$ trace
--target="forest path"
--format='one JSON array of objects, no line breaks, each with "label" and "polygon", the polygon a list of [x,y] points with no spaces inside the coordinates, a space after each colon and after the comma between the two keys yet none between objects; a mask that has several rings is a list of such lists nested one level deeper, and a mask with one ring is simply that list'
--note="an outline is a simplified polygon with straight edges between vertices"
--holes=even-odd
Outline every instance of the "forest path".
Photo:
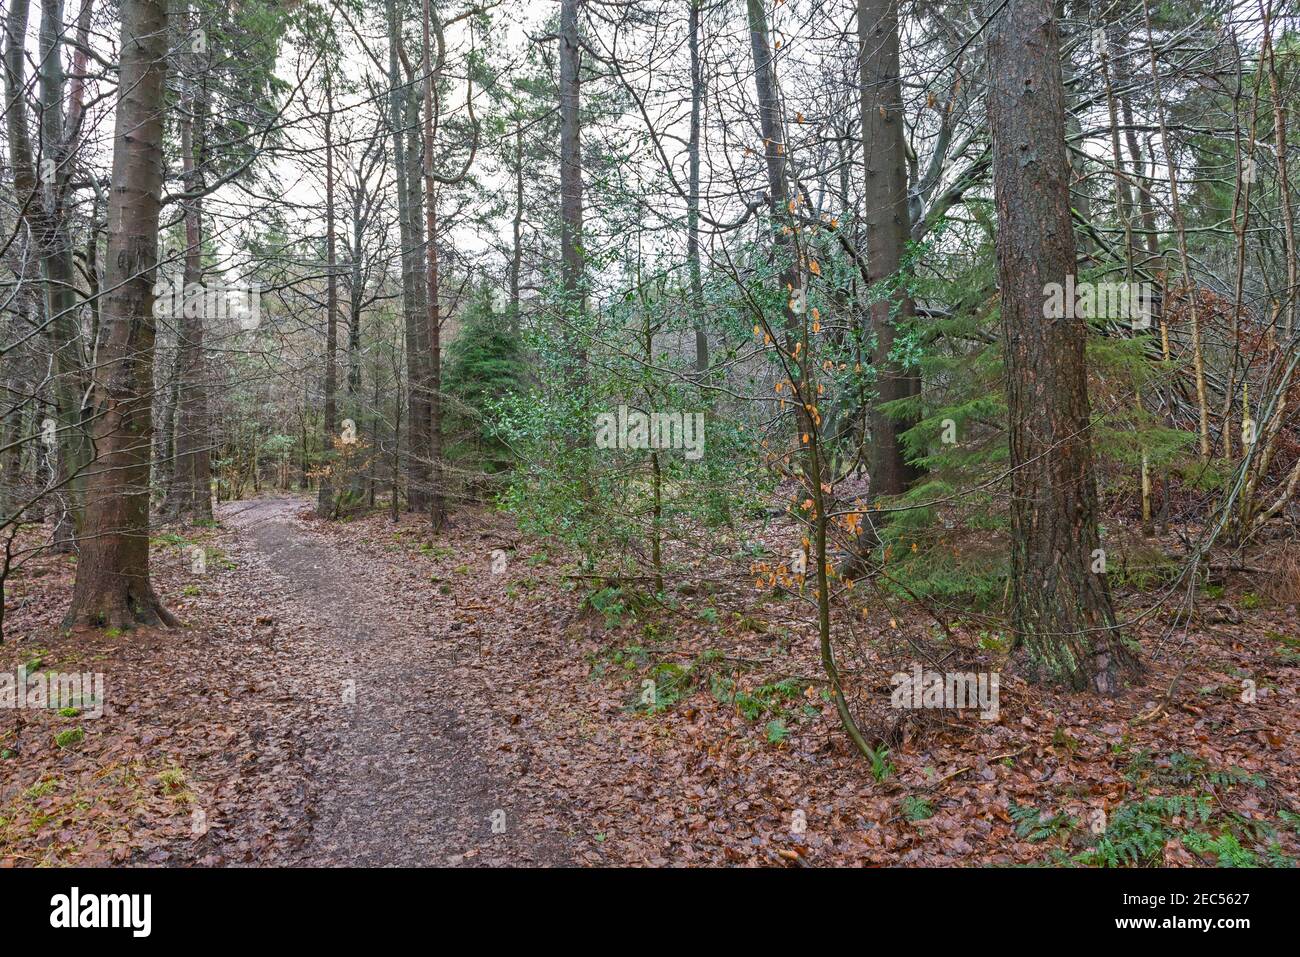
[{"label": "forest path", "polygon": [[[299,619],[307,624],[314,654],[337,664],[340,708],[335,740],[316,776],[320,790],[319,815],[299,863],[305,865],[420,866],[452,864],[512,866],[567,863],[570,855],[563,834],[518,826],[526,799],[490,771],[481,700],[469,701],[474,689],[454,673],[471,639],[427,605],[454,605],[455,598],[433,595],[417,602],[384,562],[356,561],[298,518],[311,503],[296,497],[267,497],[223,506],[220,519],[278,575]],[[401,611],[414,605],[430,612],[431,624],[412,627],[412,616]],[[354,689],[355,705],[344,700],[344,688]]]}]

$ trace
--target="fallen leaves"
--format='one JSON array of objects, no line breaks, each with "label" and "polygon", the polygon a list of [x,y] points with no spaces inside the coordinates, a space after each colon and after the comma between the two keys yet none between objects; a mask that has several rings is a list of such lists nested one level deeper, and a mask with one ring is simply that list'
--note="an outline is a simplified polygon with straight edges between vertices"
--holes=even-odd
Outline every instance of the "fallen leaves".
[{"label": "fallen leaves", "polygon": [[[67,559],[48,555],[14,583],[3,662],[20,663],[41,649],[46,667],[105,671],[110,697],[103,719],[79,721],[48,712],[0,714],[0,854],[0,864],[339,864],[399,858],[479,867],[507,863],[776,866],[1013,864],[1040,861],[1049,846],[1070,851],[1066,837],[1036,842],[1018,834],[1013,805],[1084,820],[1096,809],[1109,814],[1151,783],[1133,772],[1141,761],[1185,752],[1212,769],[1235,768],[1267,778],[1268,789],[1234,796],[1236,811],[1262,819],[1276,807],[1296,807],[1297,668],[1279,657],[1269,633],[1287,627],[1258,612],[1227,641],[1194,632],[1180,655],[1150,656],[1151,678],[1112,701],[1039,689],[1006,672],[999,722],[943,713],[888,711],[888,676],[911,651],[904,638],[925,629],[908,607],[865,607],[852,619],[870,637],[846,682],[858,707],[889,733],[892,772],[877,780],[847,742],[823,694],[816,638],[803,606],[752,592],[749,571],[679,592],[679,612],[649,610],[610,624],[590,610],[553,547],[521,539],[501,514],[465,510],[448,533],[434,538],[416,516],[394,525],[378,514],[342,524],[303,522],[277,533],[234,519],[205,534],[232,559],[202,579],[195,596],[181,548],[155,549],[158,589],[191,626],[115,637],[86,628],[64,636],[57,626],[72,583]],[[340,707],[339,685],[351,676],[364,703],[374,675],[394,695],[372,711]],[[643,680],[686,675],[677,698],[651,710],[640,704]],[[1170,867],[1209,863],[1174,840],[1159,855]],[[492,574],[491,541],[515,543],[504,574]],[[1252,674],[1263,693],[1250,708],[1240,701],[1241,674]],[[66,750],[53,745],[56,732],[83,726],[86,739]],[[484,808],[507,809],[507,833],[490,833]],[[1295,856],[1296,834],[1279,832],[1280,847]],[[406,848],[383,840],[390,832],[413,835]],[[783,732],[773,744],[763,730],[779,718]],[[789,695],[772,690],[795,675]]]}]

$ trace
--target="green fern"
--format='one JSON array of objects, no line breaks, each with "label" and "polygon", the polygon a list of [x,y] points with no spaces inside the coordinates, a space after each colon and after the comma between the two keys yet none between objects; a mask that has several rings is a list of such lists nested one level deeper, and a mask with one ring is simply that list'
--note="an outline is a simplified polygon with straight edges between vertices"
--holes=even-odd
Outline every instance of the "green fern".
[{"label": "green fern", "polygon": [[1172,795],[1154,797],[1120,806],[1112,816],[1105,831],[1095,845],[1075,856],[1074,860],[1083,864],[1108,867],[1152,865],[1158,861],[1166,843],[1173,835],[1166,825],[1172,818],[1179,817],[1205,824],[1213,812],[1212,801],[1208,796]]},{"label": "green fern", "polygon": [[1276,841],[1272,841],[1266,847],[1264,853],[1269,866],[1275,868],[1291,868],[1296,866],[1296,861],[1285,854],[1280,844]]},{"label": "green fern", "polygon": [[915,822],[927,819],[933,816],[934,812],[933,806],[927,799],[917,797],[913,795],[908,795],[903,798],[901,806],[901,812],[908,821]]},{"label": "green fern", "polygon": [[1279,810],[1279,817],[1281,821],[1291,827],[1296,834],[1300,837],[1300,815],[1285,809]]},{"label": "green fern", "polygon": [[1204,832],[1192,832],[1182,836],[1182,843],[1190,851],[1200,854],[1214,854],[1218,867],[1259,867],[1259,861],[1255,854],[1242,847],[1236,836],[1228,832],[1222,833],[1215,838]]},{"label": "green fern", "polygon": [[1078,824],[1078,819],[1061,812],[1046,818],[1045,813],[1030,805],[1019,805],[1013,799],[1009,806],[1010,815],[1015,825],[1015,832],[1018,837],[1034,842],[1043,841],[1074,829]]}]

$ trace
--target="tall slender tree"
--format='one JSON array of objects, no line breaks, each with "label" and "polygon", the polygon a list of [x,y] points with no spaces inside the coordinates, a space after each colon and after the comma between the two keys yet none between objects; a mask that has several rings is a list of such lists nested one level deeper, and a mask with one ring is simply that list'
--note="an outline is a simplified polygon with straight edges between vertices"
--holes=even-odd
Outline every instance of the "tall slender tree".
[{"label": "tall slender tree", "polygon": [[433,32],[431,0],[423,0],[422,17],[422,61],[424,110],[422,132],[424,189],[425,193],[427,316],[429,344],[429,446],[431,477],[429,504],[430,521],[435,530],[442,529],[447,517],[442,461],[442,447],[441,338],[440,288],[438,262],[438,208],[434,166],[435,124],[435,89],[442,70],[444,55],[442,30],[437,30],[438,50],[437,72],[434,68],[431,49]]},{"label": "tall slender tree", "polygon": [[152,590],[149,563],[149,460],[151,444],[150,408],[155,334],[153,286],[157,263],[158,228],[164,170],[163,147],[164,83],[167,69],[168,7],[166,0],[122,0],[121,9],[120,75],[116,110],[101,337],[94,376],[96,422],[94,431],[95,459],[87,474],[86,513],[73,596],[66,622],[119,627],[176,623]]},{"label": "tall slender tree", "polygon": [[[581,0],[562,0],[560,15],[560,62],[559,93],[561,122],[560,135],[560,167],[561,215],[560,232],[562,283],[570,307],[581,311],[583,296],[583,197],[581,129],[580,42],[578,23],[578,12]],[[579,365],[583,352],[582,347],[578,346]]]},{"label": "tall slender tree", "polygon": [[1000,0],[992,4],[987,53],[989,74],[988,111],[993,140],[993,173],[998,226],[996,238],[1010,451],[1011,513],[1011,586],[1016,640],[1040,676],[1075,687],[1113,693],[1137,663],[1119,636],[1099,540],[1085,352],[1087,325],[1069,309],[1061,316],[1045,317],[1044,304],[1051,284],[1063,285],[1075,269],[1076,251],[1071,219],[1059,32],[1051,0]]},{"label": "tall slender tree", "polygon": [[[211,520],[211,458],[204,344],[205,316],[202,308],[183,308],[177,318],[177,348],[175,394],[175,442],[167,511],[174,518],[193,520]],[[185,80],[184,105],[180,122],[180,142],[183,184],[187,198],[182,202],[185,240],[183,283],[185,290],[200,289],[203,282],[203,194],[205,181],[207,130],[209,110],[207,42],[192,44],[184,58],[189,68]],[[192,30],[197,26],[192,12],[186,11],[186,27]]]},{"label": "tall slender tree", "polygon": [[324,117],[324,135],[326,194],[326,330],[323,369],[324,410],[322,420],[322,439],[327,461],[318,490],[317,512],[324,517],[333,516],[335,490],[328,464],[329,452],[336,438],[337,422],[337,389],[338,287],[336,267],[336,227],[333,125],[334,105],[330,69],[325,70],[325,88],[326,110]]},{"label": "tall slender tree", "polygon": [[417,174],[411,167],[413,158],[414,128],[418,112],[411,88],[402,83],[399,61],[405,58],[397,0],[384,0],[388,34],[389,123],[393,143],[393,163],[401,245],[401,276],[407,379],[407,422],[405,468],[408,507],[421,512],[427,507],[429,484],[429,457],[428,336],[420,258],[423,240]]},{"label": "tall slender tree", "polygon": [[[893,401],[919,392],[919,378],[908,374],[894,355],[896,329],[912,317],[913,305],[903,267],[910,230],[907,188],[907,162],[899,56],[898,0],[858,0],[861,127],[865,176],[862,219],[866,232],[867,269],[870,281],[876,288],[869,306],[869,334],[874,339],[873,360],[878,404]],[[908,427],[878,408],[871,413],[871,495],[901,495],[918,473],[908,462],[898,433]]]},{"label": "tall slender tree", "polygon": [[688,148],[687,253],[691,304],[696,313],[694,324],[695,346],[695,366],[697,373],[706,373],[709,363],[709,346],[704,314],[699,238],[701,171],[701,138],[703,103],[706,85],[700,49],[701,17],[702,0],[689,0],[688,37],[690,64],[691,105]]},{"label": "tall slender tree", "polygon": [[[82,84],[77,76],[66,117],[64,108],[67,80],[62,61],[65,25],[63,0],[42,0],[38,47],[39,52],[38,83],[39,94],[38,155],[34,155],[26,96],[25,43],[31,0],[15,0],[7,15],[5,56],[6,122],[18,220],[26,225],[39,264],[42,282],[44,314],[41,321],[53,360],[53,391],[55,419],[58,425],[52,460],[57,482],[64,490],[54,497],[56,508],[55,547],[61,550],[72,549],[77,524],[80,477],[91,453],[82,398],[85,389],[84,358],[75,315],[79,306],[73,282],[72,242],[68,224],[67,198],[82,119]],[[78,36],[84,39],[89,27],[90,0],[84,0],[78,20]]]}]

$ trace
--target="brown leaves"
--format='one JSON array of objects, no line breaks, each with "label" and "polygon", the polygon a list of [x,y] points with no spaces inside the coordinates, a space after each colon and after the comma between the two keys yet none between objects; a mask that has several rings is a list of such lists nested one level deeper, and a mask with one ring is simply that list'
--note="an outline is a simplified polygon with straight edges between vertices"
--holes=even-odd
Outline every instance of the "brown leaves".
[{"label": "brown leaves", "polygon": [[[907,643],[932,625],[906,604],[882,601],[865,580],[832,626],[856,629],[855,657],[844,680],[856,709],[889,741],[892,773],[879,782],[846,741],[824,691],[814,622],[800,602],[770,600],[770,589],[790,573],[779,564],[806,535],[788,523],[766,540],[776,561],[697,569],[710,592],[679,593],[680,610],[651,612],[610,628],[599,615],[580,616],[582,590],[565,589],[554,546],[545,565],[527,564],[538,544],[520,540],[499,514],[464,512],[449,534],[431,539],[416,518],[394,526],[379,517],[293,530],[305,564],[287,580],[253,543],[256,527],[211,533],[237,567],[214,569],[191,596],[181,549],[157,548],[154,565],[161,592],[193,627],[112,637],[89,629],[64,638],[57,627],[72,582],[65,559],[43,559],[49,573],[13,582],[12,637],[0,651],[13,664],[40,646],[51,668],[96,662],[108,675],[110,708],[73,751],[54,748],[51,734],[73,721],[49,714],[0,715],[0,747],[17,750],[0,768],[0,864],[350,863],[372,835],[360,833],[355,845],[329,826],[331,812],[403,826],[424,815],[435,791],[418,783],[433,778],[457,822],[426,835],[438,858],[462,866],[513,863],[767,866],[1016,864],[1040,861],[1050,847],[1072,853],[1087,834],[1035,842],[1017,834],[1013,805],[1085,819],[1095,809],[1109,814],[1151,785],[1126,778],[1135,754],[1184,752],[1216,769],[1237,768],[1269,778],[1270,790],[1235,797],[1234,811],[1257,818],[1296,804],[1297,668],[1276,654],[1287,613],[1257,612],[1221,635],[1192,632],[1181,661],[1154,659],[1148,683],[1110,701],[1029,686],[1003,661],[1000,722],[946,712],[910,713],[902,723],[888,705],[889,674],[917,652]],[[325,700],[343,676],[381,673],[402,702],[377,712],[345,711]],[[637,705],[642,680],[669,664],[692,675],[679,699],[652,713]],[[505,836],[486,833],[471,787],[484,787],[511,822]],[[484,529],[519,543],[505,574],[491,575]],[[792,694],[775,699],[784,726],[774,743],[767,736],[770,686],[793,675]],[[346,768],[363,759],[392,763],[391,792]],[[1205,863],[1172,841],[1160,855],[1170,867]],[[1241,674],[1250,674],[1263,692],[1251,706],[1241,701]],[[836,521],[850,535],[863,527],[860,503]],[[1139,720],[1157,710],[1183,661],[1179,692],[1155,719]],[[958,625],[956,643],[978,650],[978,635]],[[193,810],[206,814],[206,833],[192,833]],[[804,489],[789,504],[814,507]],[[1292,855],[1295,835],[1279,833]]]}]

